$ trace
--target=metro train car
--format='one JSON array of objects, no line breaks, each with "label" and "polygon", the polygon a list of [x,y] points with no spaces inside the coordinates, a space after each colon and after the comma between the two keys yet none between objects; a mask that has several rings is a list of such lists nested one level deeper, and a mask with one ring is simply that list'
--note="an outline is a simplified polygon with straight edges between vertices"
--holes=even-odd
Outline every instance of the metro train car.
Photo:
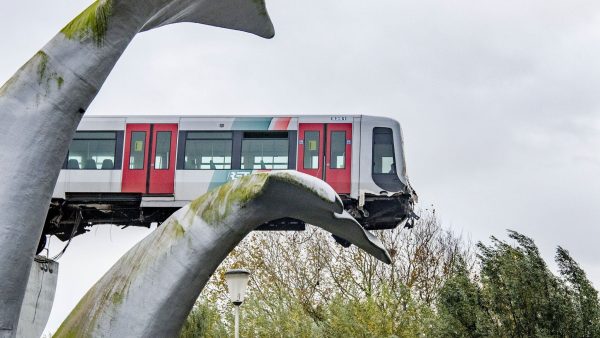
[{"label": "metro train car", "polygon": [[[54,191],[44,229],[44,235],[55,235],[63,241],[86,232],[93,224],[108,224],[149,227],[152,222],[160,223],[176,210],[201,195],[231,180],[259,171],[292,169],[317,177],[328,183],[341,196],[346,210],[367,229],[391,229],[414,218],[413,207],[417,197],[408,181],[400,123],[390,118],[359,115],[309,116],[134,116],[126,117],[104,116],[87,116],[83,118],[71,143]],[[261,230],[304,230],[305,223],[290,218],[273,221],[260,227]]]}]

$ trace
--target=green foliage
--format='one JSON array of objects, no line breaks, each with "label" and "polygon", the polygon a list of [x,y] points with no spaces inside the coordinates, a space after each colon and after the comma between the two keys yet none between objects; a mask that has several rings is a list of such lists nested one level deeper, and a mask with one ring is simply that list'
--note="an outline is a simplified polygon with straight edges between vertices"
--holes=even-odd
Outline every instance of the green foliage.
[{"label": "green foliage", "polygon": [[[440,291],[438,306],[440,317],[438,322],[437,335],[471,337],[487,336],[510,337],[599,337],[600,304],[595,290],[581,269],[565,250],[559,247],[556,258],[559,268],[560,276],[555,276],[547,267],[532,239],[513,231],[509,231],[509,238],[515,241],[516,246],[493,237],[491,246],[478,243],[480,270],[471,272],[459,266],[453,276]],[[472,277],[474,273],[478,273],[478,277]]]},{"label": "green foliage", "polygon": [[461,261],[456,266],[453,272],[453,276],[447,281],[439,293],[438,304],[438,317],[435,330],[438,336],[445,337],[481,337],[486,336],[490,331],[492,324],[485,310],[481,306],[480,300],[481,296],[479,285],[471,280],[465,261]]},{"label": "green foliage", "polygon": [[181,331],[180,336],[182,338],[216,337],[228,337],[228,332],[222,321],[219,313],[215,309],[204,303],[197,303],[194,307],[187,319]]},{"label": "green foliage", "polygon": [[569,324],[567,332],[572,332],[571,336],[584,337],[593,337],[600,336],[600,310],[598,297],[598,293],[587,278],[585,273],[573,259],[565,249],[558,247],[556,257],[555,258],[564,282],[563,291],[569,302],[570,317],[566,318]]},{"label": "green foliage", "polygon": [[509,231],[510,243],[493,237],[490,244],[477,243],[477,255],[470,255],[470,247],[454,234],[442,229],[434,214],[424,214],[413,230],[397,229],[377,234],[392,255],[392,265],[385,265],[356,248],[342,249],[324,232],[311,228],[301,233],[254,233],[232,252],[213,277],[201,296],[204,302],[193,311],[184,330],[189,335],[181,337],[218,337],[233,336],[233,316],[224,281],[224,270],[245,266],[252,272],[247,299],[242,308],[241,337],[589,337],[600,337],[600,306],[597,293],[583,271],[566,250],[558,247],[556,259],[560,275],[552,274],[532,239],[513,231]]},{"label": "green foliage", "polygon": [[296,299],[291,298],[290,295],[280,294],[270,294],[261,299],[253,298],[243,305],[243,323],[240,334],[245,337],[309,337],[322,336],[322,330],[314,319],[301,303]]},{"label": "green foliage", "polygon": [[501,332],[510,332],[517,336],[546,336],[557,332],[554,315],[556,308],[555,300],[550,296],[557,295],[558,281],[549,270],[541,257],[537,248],[531,239],[515,232],[509,232],[509,237],[517,241],[517,246],[513,246],[492,237],[493,244],[489,247],[479,243],[481,265],[482,293],[491,312],[496,314],[497,330]]},{"label": "green foliage", "polygon": [[[433,313],[430,307],[410,299],[405,299],[403,308],[395,308],[398,299],[391,294],[382,294],[376,297],[367,297],[363,299],[346,299],[339,295],[329,304],[326,318],[323,323],[324,331],[324,336],[331,337],[405,337],[428,336],[430,332],[430,321],[433,317]],[[392,312],[385,310],[396,309]]]}]

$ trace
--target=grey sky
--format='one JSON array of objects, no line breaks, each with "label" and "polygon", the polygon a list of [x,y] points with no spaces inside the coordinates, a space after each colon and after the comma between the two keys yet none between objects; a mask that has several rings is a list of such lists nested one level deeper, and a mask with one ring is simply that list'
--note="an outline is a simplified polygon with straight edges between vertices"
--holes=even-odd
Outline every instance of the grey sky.
[{"label": "grey sky", "polygon": [[[352,0],[266,1],[276,29],[275,39],[265,40],[248,34],[191,24],[178,24],[138,35],[117,65],[87,113],[92,114],[247,114],[360,113],[395,117],[403,125],[409,175],[424,208],[433,204],[446,225],[478,241],[493,234],[504,239],[506,227],[533,237],[548,260],[552,260],[555,245],[565,246],[600,287],[600,248],[596,245],[600,232],[600,96],[600,4],[596,1],[399,1],[358,1]],[[1,60],[0,82],[4,82],[51,37],[91,1],[58,1],[25,0],[3,4],[0,31]],[[79,298],[128,246],[147,232],[102,228],[97,233],[78,238],[62,260],[56,306],[48,328],[54,330]]]}]

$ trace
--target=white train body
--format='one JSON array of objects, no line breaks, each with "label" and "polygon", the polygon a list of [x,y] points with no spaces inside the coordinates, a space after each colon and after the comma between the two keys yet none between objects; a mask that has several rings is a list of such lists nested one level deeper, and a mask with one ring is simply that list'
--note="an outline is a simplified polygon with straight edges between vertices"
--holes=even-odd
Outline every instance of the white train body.
[{"label": "white train body", "polygon": [[[416,197],[408,181],[400,124],[393,119],[360,115],[316,115],[312,116],[135,116],[128,117],[90,116],[84,117],[73,140],[56,185],[45,229],[45,234],[54,234],[63,239],[70,237],[70,230],[75,225],[75,234],[84,233],[86,226],[101,223],[148,226],[151,222],[161,222],[169,213],[208,191],[230,180],[256,171],[294,169],[321,178],[332,186],[343,199],[346,207],[366,228],[377,229],[392,228],[407,220],[411,215]],[[266,229],[298,229],[304,226],[289,220],[266,225]]]}]

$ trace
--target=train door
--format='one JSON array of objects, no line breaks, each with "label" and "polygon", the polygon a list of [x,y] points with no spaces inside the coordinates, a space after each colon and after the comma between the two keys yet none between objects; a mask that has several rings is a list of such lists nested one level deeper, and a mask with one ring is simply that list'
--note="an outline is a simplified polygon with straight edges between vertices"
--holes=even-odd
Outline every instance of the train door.
[{"label": "train door", "polygon": [[126,131],[122,183],[122,192],[138,192],[146,194],[174,194],[175,159],[177,130],[177,124],[127,124]]},{"label": "train door", "polygon": [[298,171],[306,173],[324,180],[332,186],[337,193],[350,193],[351,185],[351,164],[352,124],[348,123],[299,123]]}]

